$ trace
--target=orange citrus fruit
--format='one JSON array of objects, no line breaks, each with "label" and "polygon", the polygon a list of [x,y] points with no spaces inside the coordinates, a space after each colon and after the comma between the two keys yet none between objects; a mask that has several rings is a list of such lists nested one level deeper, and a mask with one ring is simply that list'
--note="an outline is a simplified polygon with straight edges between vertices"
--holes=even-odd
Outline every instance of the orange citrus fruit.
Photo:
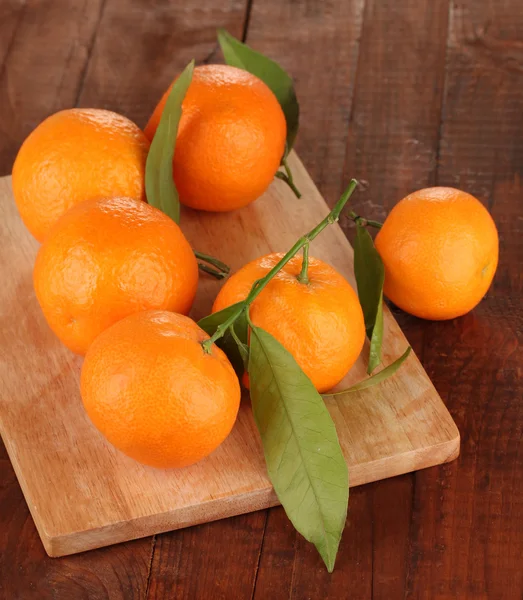
[{"label": "orange citrus fruit", "polygon": [[435,320],[449,319],[463,315],[473,309],[480,301],[488,290],[496,270],[498,261],[498,233],[493,220],[483,205],[473,196],[457,189],[444,187],[434,187],[420,190],[411,194],[402,200],[392,209],[376,238],[376,247],[384,263],[385,269],[384,291],[387,297],[400,308],[418,317]]},{"label": "orange citrus fruit", "polygon": [[85,200],[119,196],[145,199],[144,178],[149,142],[142,131],[129,119],[110,111],[99,109],[69,109],[57,113],[47,118],[30,134],[21,147],[14,163],[12,176],[13,194],[23,221],[33,236],[40,241],[44,239],[51,225],[72,206]]},{"label": "orange citrus fruit", "polygon": [[[320,393],[325,392],[340,382],[359,356],[365,339],[365,329],[362,311],[356,294],[348,282],[332,267],[317,259],[309,258],[308,283],[301,283],[298,279],[302,265],[301,257],[295,256],[282,269],[266,286],[250,307],[250,317],[253,323],[269,332],[290,352]],[[272,267],[282,258],[283,254],[275,253],[257,259],[244,266],[227,281],[220,291],[214,303],[212,311],[216,312],[245,299],[255,281],[265,276]]]},{"label": "orange citrus fruit", "polygon": [[[274,94],[264,82],[246,71],[226,65],[204,65],[194,69],[193,78],[182,105],[183,110],[176,142],[173,166],[174,179],[182,203],[193,208],[210,211],[227,211],[243,207],[258,198],[268,188],[278,168],[285,149],[286,125],[284,114]],[[145,129],[146,135],[152,140],[162,114],[169,92],[169,88],[154,111]]]},{"label": "orange citrus fruit", "polygon": [[89,200],[72,208],[55,223],[39,251],[34,265],[34,285],[37,298],[50,327],[67,347],[78,354],[84,354],[91,343],[101,332],[117,321],[135,312],[154,308],[186,313],[190,310],[196,292],[198,277],[198,267],[193,251],[177,224],[162,212],[141,201],[129,198],[113,198],[102,200]]},{"label": "orange citrus fruit", "polygon": [[81,374],[81,395],[88,416],[107,440],[127,455],[147,465],[164,468],[189,466],[209,454],[222,443],[232,429],[238,412],[240,400],[240,386],[236,375],[225,354],[214,343],[209,353],[205,352],[201,343],[210,337],[188,317],[165,311],[147,311],[134,314],[120,321],[105,331],[94,341],[86,355]]}]

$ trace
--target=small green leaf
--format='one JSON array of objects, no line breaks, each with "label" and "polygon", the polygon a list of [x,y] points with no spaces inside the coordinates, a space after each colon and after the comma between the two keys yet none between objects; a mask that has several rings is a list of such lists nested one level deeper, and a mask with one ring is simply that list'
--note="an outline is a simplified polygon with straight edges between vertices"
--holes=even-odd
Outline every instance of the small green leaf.
[{"label": "small green leaf", "polygon": [[372,374],[376,367],[380,365],[381,361],[381,352],[384,326],[383,321],[383,294],[380,294],[375,322],[370,339],[369,362],[367,370],[368,374]]},{"label": "small green leaf", "polygon": [[408,357],[413,349],[409,346],[403,354],[391,364],[375,374],[362,381],[355,384],[349,388],[336,392],[325,394],[322,395],[325,398],[333,397],[343,395],[348,393],[357,392],[367,389],[384,381],[393,375]]},{"label": "small green leaf", "polygon": [[[227,331],[222,338],[218,339],[216,343],[227,355],[237,374],[241,376],[245,370],[243,353],[230,331]],[[201,319],[198,324],[208,335],[212,336],[220,325],[223,323],[237,310],[241,303],[237,303],[222,310],[207,316]],[[248,338],[248,327],[245,312],[234,322],[234,332],[240,343],[247,348]]]},{"label": "small green leaf", "polygon": [[363,311],[367,335],[370,340],[370,349],[368,371],[369,375],[381,363],[381,350],[383,335],[383,287],[385,274],[383,263],[374,245],[372,238],[366,228],[356,221],[356,239],[354,247],[354,266],[360,303]]},{"label": "small green leaf", "polygon": [[180,219],[180,207],[179,196],[174,182],[172,165],[179,122],[182,114],[182,103],[191,82],[194,66],[194,59],[187,66],[174,83],[168,97],[158,126],[151,144],[146,163],[145,183],[147,200],[150,205],[159,209],[178,223]]},{"label": "small green leaf", "polygon": [[287,141],[286,154],[291,150],[297,134],[299,123],[299,107],[292,79],[278,64],[260,53],[255,51],[235,38],[224,29],[218,29],[218,38],[226,63],[245,70],[256,76],[266,83],[273,92],[281,105],[287,124]]},{"label": "small green leaf", "polygon": [[347,466],[342,453],[334,424],[322,398],[290,353],[271,335],[260,328],[251,326],[249,370],[251,400],[256,423],[261,435],[268,473],[276,493],[294,527],[309,541],[315,545],[323,559],[330,573],[333,569],[339,544],[346,520],[349,489]]}]

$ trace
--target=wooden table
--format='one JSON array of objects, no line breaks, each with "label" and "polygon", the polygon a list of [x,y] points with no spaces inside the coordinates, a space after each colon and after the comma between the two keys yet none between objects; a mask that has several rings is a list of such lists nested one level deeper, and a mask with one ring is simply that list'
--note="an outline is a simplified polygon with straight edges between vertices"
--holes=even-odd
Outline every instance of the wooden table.
[{"label": "wooden table", "polygon": [[0,5],[0,175],[8,174],[21,141],[46,115],[70,106],[96,106],[120,111],[142,126],[170,79],[194,56],[198,63],[219,61],[214,29],[220,25],[283,64],[295,78],[303,116],[297,149],[324,196],[333,204],[351,175],[363,181],[353,206],[367,216],[382,219],[399,199],[414,189],[436,184],[458,186],[478,196],[490,209],[500,230],[501,260],[493,288],[474,313],[450,322],[424,322],[396,311],[397,318],[456,421],[462,436],[461,457],[451,464],[353,489],[347,525],[334,574],[329,576],[314,549],[295,533],[280,507],[66,558],[52,560],[45,555],[4,448],[0,450],[0,599],[234,599],[341,598],[362,599],[472,599],[517,600],[523,596],[523,411],[521,373],[522,360],[523,178],[523,8],[519,0],[203,0],[197,2],[129,0],[1,0]]}]

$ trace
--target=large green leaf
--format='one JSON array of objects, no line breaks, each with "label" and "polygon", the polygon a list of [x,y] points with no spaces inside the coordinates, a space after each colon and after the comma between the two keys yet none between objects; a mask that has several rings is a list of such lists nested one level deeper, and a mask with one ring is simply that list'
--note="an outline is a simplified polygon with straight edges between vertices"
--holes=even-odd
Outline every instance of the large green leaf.
[{"label": "large green leaf", "polygon": [[370,341],[370,348],[368,370],[369,375],[381,363],[381,350],[383,335],[383,287],[385,274],[383,263],[375,247],[371,236],[365,226],[357,222],[356,227],[357,234],[354,249],[354,266],[359,299],[364,315],[366,331]]},{"label": "large green leaf", "polygon": [[334,424],[322,398],[291,355],[272,335],[260,328],[251,326],[249,370],[251,401],[256,424],[260,432],[269,476],[278,497],[294,527],[309,541],[316,546],[329,571],[333,570],[339,544],[346,520],[349,489],[347,466],[342,453]]},{"label": "large green leaf", "polygon": [[174,83],[168,97],[158,126],[151,144],[146,163],[145,183],[147,200],[149,204],[159,209],[178,223],[180,219],[180,207],[179,196],[174,182],[172,161],[174,156],[175,146],[179,123],[182,113],[182,103],[191,82],[194,66],[194,59],[187,66]]},{"label": "large green leaf", "polygon": [[253,50],[249,47],[235,38],[224,29],[218,29],[218,40],[227,64],[246,70],[264,81],[273,92],[278,100],[284,113],[287,125],[287,153],[291,150],[297,134],[299,123],[299,106],[291,77],[278,64],[262,54]]},{"label": "large green leaf", "polygon": [[[234,333],[241,344],[238,344],[234,337],[228,330],[222,338],[217,340],[217,344],[227,355],[237,374],[240,376],[244,373],[244,365],[246,358],[245,353],[248,337],[248,327],[245,312],[234,322]],[[201,319],[198,324],[208,335],[212,336],[220,325],[226,321],[239,307],[241,303],[237,303],[215,313],[209,315]]]}]

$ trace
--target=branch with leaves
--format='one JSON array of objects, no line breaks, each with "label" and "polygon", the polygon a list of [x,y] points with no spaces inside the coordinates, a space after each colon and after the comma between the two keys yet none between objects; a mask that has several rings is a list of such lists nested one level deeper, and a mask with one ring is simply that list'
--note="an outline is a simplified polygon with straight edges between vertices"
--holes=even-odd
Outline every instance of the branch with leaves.
[{"label": "branch with leaves", "polygon": [[[315,544],[329,571],[333,570],[336,555],[346,518],[349,491],[348,472],[333,422],[322,397],[288,351],[271,334],[251,322],[248,309],[271,280],[300,250],[304,251],[304,268],[300,276],[305,277],[309,245],[326,227],[338,221],[340,214],[358,184],[353,180],[330,213],[308,233],[298,239],[294,245],[263,278],[255,282],[245,300],[200,320],[199,325],[212,337],[201,343],[205,352],[210,352],[213,344],[218,343],[230,357],[239,372],[248,371],[253,413],[262,441],[268,473],[278,498],[296,529],[309,541]],[[379,383],[393,374],[410,354],[409,348],[399,359],[375,375],[346,390],[325,396],[338,395],[358,391]],[[369,300],[374,301],[375,297],[369,294]]]},{"label": "branch with leaves", "polygon": [[[245,300],[204,318],[198,323],[211,337],[202,343],[203,351],[210,352],[215,342],[224,350],[239,375],[248,371],[253,415],[261,437],[268,473],[278,498],[296,529],[317,548],[329,571],[333,570],[339,544],[346,520],[349,491],[349,474],[334,425],[324,399],[361,391],[378,384],[394,374],[410,354],[410,347],[394,362],[377,373],[372,374],[381,361],[381,349],[383,334],[383,265],[366,227],[382,225],[349,211],[347,216],[356,223],[357,233],[354,256],[359,299],[363,309],[367,334],[370,340],[369,377],[345,390],[321,395],[290,353],[269,333],[251,321],[249,308],[271,280],[298,252],[303,251],[303,267],[298,279],[306,286],[308,282],[307,270],[310,244],[324,229],[338,220],[356,187],[357,181],[353,179],[330,213],[308,233],[301,237],[271,270],[253,285]],[[146,190],[149,203],[163,211],[178,223],[180,219],[180,202],[172,174],[172,165],[183,100],[191,82],[194,65],[192,60],[172,86],[150,150],[146,168]],[[281,67],[221,30],[218,38],[227,63],[246,70],[262,79],[275,94],[282,107],[287,123],[286,149],[276,176],[286,182],[296,195],[300,196],[287,160],[298,130],[299,110],[292,80]],[[226,264],[211,256],[195,251],[201,270],[220,278],[230,272]]]}]

